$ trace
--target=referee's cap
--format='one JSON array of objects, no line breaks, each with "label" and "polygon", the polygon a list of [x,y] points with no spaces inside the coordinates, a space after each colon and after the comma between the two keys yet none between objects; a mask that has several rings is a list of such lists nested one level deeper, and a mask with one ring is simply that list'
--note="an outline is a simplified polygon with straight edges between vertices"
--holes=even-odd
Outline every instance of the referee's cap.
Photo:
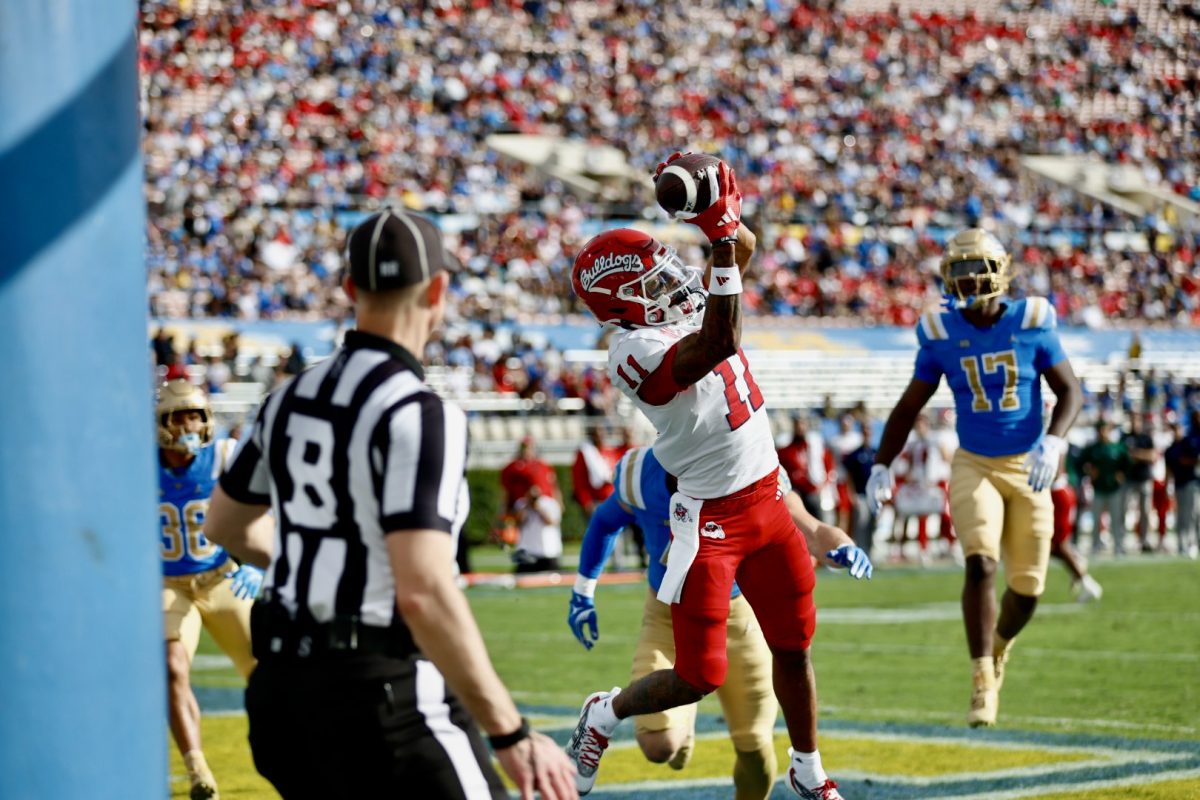
[{"label": "referee's cap", "polygon": [[445,251],[440,231],[434,223],[426,217],[402,210],[387,209],[370,216],[356,226],[350,234],[347,244],[347,257],[351,280],[360,290],[379,291],[404,288],[424,282],[441,270],[452,270],[453,260]]}]

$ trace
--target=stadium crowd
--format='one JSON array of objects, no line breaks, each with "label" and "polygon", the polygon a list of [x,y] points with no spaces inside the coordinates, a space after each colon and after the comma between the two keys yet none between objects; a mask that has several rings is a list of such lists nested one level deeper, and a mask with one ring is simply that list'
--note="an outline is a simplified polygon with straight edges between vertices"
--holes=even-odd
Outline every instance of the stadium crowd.
[{"label": "stadium crowd", "polygon": [[[1051,296],[1063,320],[1096,325],[1116,318],[1180,324],[1200,321],[1200,235],[1165,213],[1133,219],[1018,168],[1021,154],[1085,155],[1128,167],[1182,195],[1200,198],[1200,148],[1187,117],[1198,101],[1196,25],[1185,4],[1168,4],[1142,20],[1128,3],[1105,4],[1007,2],[967,17],[856,10],[861,3],[450,2],[434,4],[351,0],[144,0],[141,32],[151,304],[155,317],[336,318],[349,308],[337,288],[344,232],[331,211],[391,203],[475,221],[449,239],[465,268],[457,283],[457,314],[468,319],[510,320],[578,311],[566,279],[574,252],[588,236],[585,223],[611,215],[613,207],[572,196],[561,185],[488,148],[486,135],[499,132],[546,133],[617,145],[633,169],[648,175],[673,142],[716,152],[737,168],[750,220],[773,228],[746,303],[760,313],[908,325],[939,293],[933,280],[940,231],[977,223],[995,227],[1018,256],[1018,289]],[[647,181],[632,184],[621,208],[649,219],[657,215]],[[1162,248],[1148,254],[1103,238],[1112,231],[1142,233]]]}]

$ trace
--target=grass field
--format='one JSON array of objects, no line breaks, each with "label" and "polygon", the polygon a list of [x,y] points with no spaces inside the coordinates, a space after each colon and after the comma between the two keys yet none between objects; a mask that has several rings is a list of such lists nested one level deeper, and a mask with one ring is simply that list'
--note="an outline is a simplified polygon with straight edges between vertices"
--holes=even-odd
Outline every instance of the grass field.
[{"label": "grass field", "polygon": [[[823,760],[850,800],[897,798],[1200,798],[1200,563],[1152,558],[1096,564],[1092,572],[1106,588],[1103,603],[1084,607],[1071,602],[1065,573],[1055,566],[1038,616],[1016,644],[1002,696],[1000,725],[993,731],[969,731],[962,724],[969,692],[968,665],[957,601],[962,579],[955,568],[905,569],[879,565],[869,584],[823,570],[818,581],[819,626],[813,652],[820,686]],[[596,648],[585,652],[572,638],[565,623],[568,589],[472,589],[469,594],[497,667],[519,703],[549,732],[564,739],[580,702],[589,691],[626,683],[645,589],[634,586],[601,586],[598,595],[601,638]],[[719,719],[719,705],[712,699],[702,702],[697,755],[688,769],[678,773],[645,762],[625,732],[604,762],[596,795],[618,798],[701,798],[731,796],[728,777],[732,754]],[[253,771],[247,747],[237,676],[206,639],[194,678],[204,708],[205,748],[226,798],[266,798],[276,796]],[[187,796],[181,764],[172,754],[173,797]]]}]

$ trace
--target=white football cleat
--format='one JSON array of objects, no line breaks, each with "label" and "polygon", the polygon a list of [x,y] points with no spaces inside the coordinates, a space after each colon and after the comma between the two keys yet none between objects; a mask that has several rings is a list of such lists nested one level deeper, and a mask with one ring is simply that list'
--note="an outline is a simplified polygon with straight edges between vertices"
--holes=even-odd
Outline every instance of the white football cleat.
[{"label": "white football cleat", "polygon": [[1087,603],[1100,600],[1102,596],[1103,592],[1102,586],[1089,574],[1085,574],[1078,583],[1078,591],[1076,597],[1077,602],[1082,603]]},{"label": "white football cleat", "polygon": [[796,795],[804,800],[845,800],[839,792],[837,783],[829,779],[819,786],[811,788],[805,788],[797,781],[794,767],[789,772],[789,785]]},{"label": "white football cleat", "polygon": [[620,688],[615,688],[610,692],[596,692],[588,697],[582,707],[579,720],[565,751],[576,768],[575,782],[578,793],[582,796],[588,794],[592,789],[595,783],[600,759],[608,746],[611,733],[605,734],[594,725],[591,719],[593,709],[597,702],[619,694]]}]

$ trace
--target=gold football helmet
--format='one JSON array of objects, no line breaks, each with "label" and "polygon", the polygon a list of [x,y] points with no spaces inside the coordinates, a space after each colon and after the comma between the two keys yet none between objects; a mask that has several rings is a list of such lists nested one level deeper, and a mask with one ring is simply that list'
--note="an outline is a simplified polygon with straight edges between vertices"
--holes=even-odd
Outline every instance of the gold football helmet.
[{"label": "gold football helmet", "polygon": [[992,234],[979,228],[971,228],[958,233],[948,242],[940,264],[940,270],[946,292],[960,308],[978,307],[987,301],[1006,293],[1011,279],[1011,256],[997,238]]},{"label": "gold football helmet", "polygon": [[[178,451],[191,454],[204,445],[212,441],[215,433],[215,425],[212,412],[207,397],[201,388],[184,379],[180,378],[169,381],[161,385],[158,392],[156,414],[158,422],[158,441],[161,449]],[[172,430],[170,424],[171,415],[177,411],[198,411],[203,415],[204,425],[198,439],[194,435],[184,434],[177,436]]]}]

